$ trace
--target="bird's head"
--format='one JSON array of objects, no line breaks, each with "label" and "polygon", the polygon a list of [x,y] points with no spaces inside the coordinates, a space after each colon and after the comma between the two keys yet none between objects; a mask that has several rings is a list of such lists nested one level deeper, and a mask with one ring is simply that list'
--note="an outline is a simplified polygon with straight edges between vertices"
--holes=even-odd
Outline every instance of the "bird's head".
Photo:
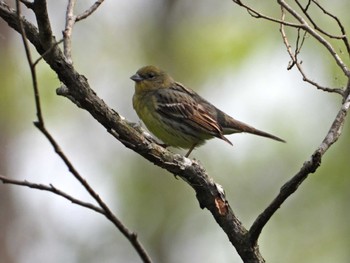
[{"label": "bird's head", "polygon": [[136,89],[139,89],[139,91],[147,91],[159,89],[164,88],[168,88],[174,80],[164,71],[154,66],[149,65],[151,66],[146,66],[139,69],[134,75],[130,77],[134,82],[135,80],[135,85]]}]

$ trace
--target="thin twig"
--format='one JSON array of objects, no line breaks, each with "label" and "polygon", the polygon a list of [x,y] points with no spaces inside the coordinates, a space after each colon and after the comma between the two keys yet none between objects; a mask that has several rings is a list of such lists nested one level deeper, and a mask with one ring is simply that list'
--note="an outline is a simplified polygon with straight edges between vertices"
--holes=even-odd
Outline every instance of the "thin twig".
[{"label": "thin twig", "polygon": [[92,13],[96,11],[99,6],[105,1],[103,0],[99,0],[95,2],[91,7],[81,14],[76,16],[76,17],[75,21],[77,22],[86,18],[92,14]]},{"label": "thin twig", "polygon": [[298,13],[289,5],[283,0],[277,0],[281,7],[288,11],[289,15],[290,14],[300,22],[302,26],[301,28],[303,29],[316,39],[319,42],[328,50],[333,57],[337,64],[343,72],[347,77],[350,77],[350,72],[347,66],[342,60],[333,47],[326,39],[319,34],[312,28],[310,26],[300,14]]},{"label": "thin twig", "polygon": [[[300,53],[305,37],[305,32],[304,34],[301,41],[300,40],[300,29],[298,29],[298,35],[297,37],[295,51],[293,52],[290,45],[286,34],[284,28],[284,24],[280,24],[280,30],[282,37],[284,45],[285,44],[288,53],[291,58],[291,61],[288,66],[288,70],[292,68],[295,65],[302,76],[303,80],[304,81],[314,86],[318,89],[327,92],[333,93],[337,93],[343,96],[343,92],[344,93],[342,89],[336,89],[322,86],[318,83],[308,78],[302,67],[301,62],[298,61],[298,54]],[[285,12],[283,7],[281,7],[281,20],[284,20],[285,16]]]},{"label": "thin twig", "polygon": [[74,8],[76,1],[77,0],[69,0],[68,3],[66,11],[66,19],[65,30],[63,31],[64,47],[64,54],[68,62],[71,64],[73,63],[72,58],[72,47],[71,38],[74,24],[75,24],[76,17],[74,14]]},{"label": "thin twig", "polygon": [[322,10],[324,14],[328,15],[329,16],[334,19],[337,23],[340,29],[343,36],[342,39],[347,50],[349,57],[350,55],[350,46],[349,42],[345,28],[338,17],[332,14],[325,9],[318,1],[312,0],[312,2]]},{"label": "thin twig", "polygon": [[66,11],[66,19],[65,30],[63,31],[64,47],[64,53],[69,63],[73,63],[72,58],[72,45],[71,40],[73,29],[74,24],[77,22],[86,18],[96,11],[98,7],[102,4],[104,0],[99,0],[94,3],[91,7],[81,14],[77,16],[78,15],[74,15],[74,9],[76,2],[76,0],[69,0],[68,3]]},{"label": "thin twig", "polygon": [[296,28],[300,28],[302,25],[290,22],[280,20],[270,16],[265,15],[249,6],[243,3],[242,1],[238,0],[232,0],[232,1],[246,9],[247,11],[252,17],[260,19],[260,18],[263,19],[276,23],[281,24],[283,24],[287,26]]},{"label": "thin twig", "polygon": [[[250,15],[256,18],[262,18],[269,21],[283,25],[296,28],[301,28],[307,32],[323,45],[330,53],[333,57],[338,65],[346,76],[350,78],[350,71],[347,66],[342,60],[333,47],[327,40],[320,35],[306,22],[304,18],[283,0],[277,0],[277,2],[280,6],[285,8],[300,24],[293,23],[283,20],[274,18],[263,14],[249,6],[245,4],[240,0],[231,0],[236,4],[246,9]],[[348,50],[349,55],[350,49],[349,44],[347,38],[342,38]],[[337,20],[343,34],[345,35],[345,30],[338,18],[334,18]],[[318,1],[314,1],[315,3]]]},{"label": "thin twig", "polygon": [[327,32],[317,25],[315,21],[313,19],[308,12],[308,10],[312,2],[313,1],[309,0],[305,8],[302,5],[299,0],[297,0],[295,1],[304,14],[316,30],[329,37],[335,39],[342,39],[346,36],[344,34],[340,36],[333,35]]},{"label": "thin twig", "polygon": [[[296,41],[295,50],[294,52],[296,60],[297,60],[297,58],[299,54],[300,53],[303,46],[304,45],[307,34],[306,31],[303,31],[303,35],[304,36],[300,37],[301,31],[300,27],[297,31],[297,37]],[[301,38],[301,42],[300,40]]]},{"label": "thin twig", "polygon": [[37,81],[37,78],[35,70],[35,65],[33,65],[32,60],[31,52],[30,51],[28,42],[24,28],[21,16],[21,12],[20,1],[16,0],[16,8],[19,26],[20,32],[25,50],[25,52],[30,69],[34,94],[35,103],[36,109],[36,113],[38,120],[38,122],[42,123],[44,126],[44,120],[43,120],[41,107],[40,98]]},{"label": "thin twig", "polygon": [[[308,25],[304,18],[288,5],[285,1],[281,0],[276,1],[281,5],[282,15],[281,20],[276,19],[264,18],[259,12],[244,4],[239,0],[233,0],[234,2],[243,7],[253,16],[257,18],[263,18],[270,21],[275,22],[280,24],[280,30],[283,41],[291,58],[291,62],[287,69],[289,69],[296,65],[304,80],[322,90],[330,92],[335,92],[347,96],[330,129],[321,144],[312,155],[309,161],[305,162],[299,172],[281,188],[280,192],[272,202],[257,218],[249,230],[248,234],[251,244],[256,244],[259,236],[263,228],[277,210],[285,201],[288,197],[296,191],[299,186],[307,177],[311,173],[315,172],[319,166],[323,155],[341,135],[346,116],[349,110],[350,104],[350,79],[348,82],[346,90],[325,88],[315,82],[310,80],[302,70],[301,63],[297,60],[305,39],[305,33],[301,38],[300,30],[305,31],[313,37],[330,52],[338,65],[347,77],[350,78],[350,73],[347,67],[343,62],[335,51],[331,44],[327,41]],[[284,27],[289,25],[285,21],[285,9],[301,24],[298,27],[298,35],[297,37],[295,51],[293,52],[285,32]],[[339,19],[334,16],[345,37],[341,38],[347,47],[349,53],[347,38]],[[307,5],[305,12],[308,8]]]},{"label": "thin twig", "polygon": [[51,47],[47,50],[37,59],[36,60],[33,64],[33,67],[37,67],[36,66],[44,57],[46,55],[50,52],[58,45],[64,41],[64,39],[62,39],[57,42]]},{"label": "thin twig", "polygon": [[5,184],[10,184],[14,185],[25,186],[30,188],[35,189],[51,192],[64,198],[72,202],[73,203],[78,205],[92,210],[101,214],[104,214],[104,212],[101,208],[96,206],[92,204],[78,199],[68,194],[52,185],[53,184],[47,185],[30,182],[26,180],[22,181],[9,178],[2,175],[0,175],[0,180]]},{"label": "thin twig", "polygon": [[[131,148],[149,160],[175,174],[180,174],[196,191],[197,197],[200,201],[201,207],[206,207],[211,211],[217,221],[223,228],[228,235],[231,241],[240,253],[244,253],[253,248],[255,252],[260,253],[257,246],[246,246],[238,248],[246,239],[247,234],[241,224],[232,212],[227,200],[223,196],[222,191],[217,192],[217,187],[213,189],[213,182],[204,171],[202,167],[194,162],[179,156],[173,155],[164,149],[160,151],[145,139],[142,135],[135,133],[119,119],[113,118],[117,115],[100,99],[96,95],[90,88],[85,78],[77,73],[72,67],[66,67],[65,61],[56,54],[55,63],[49,64],[57,73],[60,78],[71,90],[71,94],[80,105],[83,108],[87,110],[102,124],[109,130],[115,131],[115,137],[119,139],[126,146]],[[348,111],[350,101],[346,100],[348,104],[343,106],[343,116],[340,114],[336,120],[337,124],[324,142],[322,148],[313,155],[310,161],[304,165],[296,183],[280,190],[286,195],[287,191],[293,190],[293,187],[298,187],[307,173],[314,172],[319,165],[320,157],[334,141],[335,136],[340,136],[341,126],[344,122],[345,116]],[[265,224],[271,217],[279,207],[279,202],[284,202],[283,198],[278,200],[267,213],[263,212],[262,220],[258,218],[251,228],[249,233],[252,245],[257,243],[252,241],[256,240]],[[69,70],[62,72],[63,67]],[[215,197],[215,203],[213,202],[212,197]],[[233,232],[238,230],[242,230],[242,232]],[[303,28],[303,26],[299,26],[296,28]],[[240,244],[235,244],[234,242],[240,242]],[[257,260],[253,261],[248,262],[257,262]],[[248,252],[252,255],[251,251]]]},{"label": "thin twig", "polygon": [[41,109],[40,98],[35,68],[35,66],[32,60],[31,54],[28,43],[21,17],[21,13],[20,4],[19,0],[16,0],[17,14],[20,30],[29,66],[30,66],[31,74],[33,82],[33,86],[35,97],[35,102],[38,120],[33,123],[45,136],[49,141],[58,155],[63,161],[73,175],[84,187],[88,192],[95,200],[99,205],[102,208],[104,216],[109,219],[130,242],[133,246],[144,262],[152,262],[146,251],[143,247],[138,240],[136,235],[127,229],[124,225],[113,213],[100,197],[92,188],[87,182],[78,172],[68,158],[63,152],[53,137],[46,128],[44,122]]}]

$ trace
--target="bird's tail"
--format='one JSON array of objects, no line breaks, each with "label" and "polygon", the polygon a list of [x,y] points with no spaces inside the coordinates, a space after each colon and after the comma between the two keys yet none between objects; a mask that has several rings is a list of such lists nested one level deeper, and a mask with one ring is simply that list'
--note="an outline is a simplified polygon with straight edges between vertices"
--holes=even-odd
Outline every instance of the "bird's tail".
[{"label": "bird's tail", "polygon": [[249,125],[235,119],[223,113],[223,115],[219,115],[218,117],[223,130],[224,135],[228,134],[239,133],[243,132],[252,134],[272,139],[278,141],[282,142],[286,142],[286,141],[278,137],[263,131],[257,129]]}]

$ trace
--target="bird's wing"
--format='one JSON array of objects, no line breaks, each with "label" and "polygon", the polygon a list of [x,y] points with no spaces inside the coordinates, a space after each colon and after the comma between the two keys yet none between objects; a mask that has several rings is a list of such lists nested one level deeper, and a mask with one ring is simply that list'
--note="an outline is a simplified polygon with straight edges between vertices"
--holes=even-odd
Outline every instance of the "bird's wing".
[{"label": "bird's wing", "polygon": [[198,94],[191,90],[186,88],[179,83],[176,83],[167,89],[160,89],[156,91],[157,108],[157,112],[165,117],[165,118],[172,119],[177,122],[185,123],[194,130],[203,133],[223,139],[228,140],[223,135],[222,128],[210,111],[207,110],[204,104],[200,103],[200,100],[195,98],[200,98]]}]

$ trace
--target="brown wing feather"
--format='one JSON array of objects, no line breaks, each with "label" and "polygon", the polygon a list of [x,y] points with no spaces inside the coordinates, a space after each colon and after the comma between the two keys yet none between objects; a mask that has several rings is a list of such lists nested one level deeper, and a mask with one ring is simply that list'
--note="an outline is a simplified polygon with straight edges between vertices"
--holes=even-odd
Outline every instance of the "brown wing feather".
[{"label": "brown wing feather", "polygon": [[200,103],[200,100],[195,99],[198,94],[191,90],[186,88],[182,85],[176,82],[169,90],[165,89],[157,90],[156,96],[158,108],[157,109],[158,113],[163,114],[167,118],[174,119],[174,121],[180,121],[185,122],[192,127],[193,130],[198,130],[203,133],[216,137],[220,138],[226,141],[231,144],[229,140],[224,137],[222,128],[215,118],[215,116],[211,116],[210,112],[206,110],[205,106]]}]

